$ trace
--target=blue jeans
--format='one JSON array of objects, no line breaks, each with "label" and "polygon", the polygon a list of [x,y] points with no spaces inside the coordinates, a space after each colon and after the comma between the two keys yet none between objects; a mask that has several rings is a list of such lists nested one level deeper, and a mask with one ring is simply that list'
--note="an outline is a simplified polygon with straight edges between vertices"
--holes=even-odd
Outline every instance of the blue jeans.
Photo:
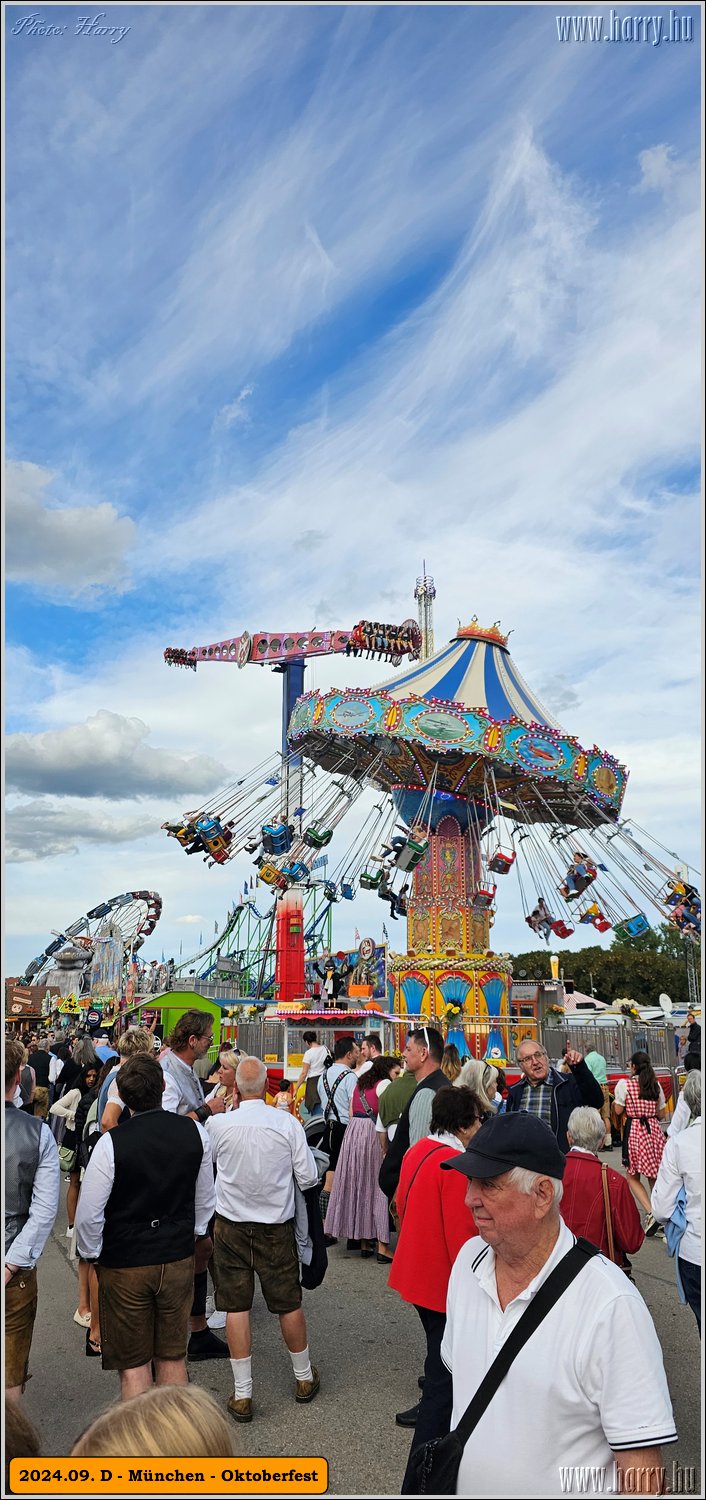
[{"label": "blue jeans", "polygon": [[701,1336],[701,1267],[678,1256],[678,1266],[683,1288],[689,1305],[694,1313],[697,1323],[700,1338]]}]

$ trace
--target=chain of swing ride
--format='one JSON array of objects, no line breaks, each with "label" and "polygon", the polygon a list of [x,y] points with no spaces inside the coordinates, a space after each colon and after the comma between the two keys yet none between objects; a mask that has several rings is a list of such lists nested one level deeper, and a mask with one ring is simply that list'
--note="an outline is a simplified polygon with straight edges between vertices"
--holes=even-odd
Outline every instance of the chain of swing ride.
[{"label": "chain of swing ride", "polygon": [[[675,868],[643,845],[635,835],[640,834],[673,861],[678,857],[632,820],[596,824],[596,804],[583,793],[564,789],[572,804],[573,822],[561,822],[537,782],[531,782],[533,802],[545,815],[541,822],[531,816],[518,788],[512,790],[513,802],[499,794],[493,766],[484,766],[482,817],[475,797],[466,798],[468,830],[480,860],[480,883],[488,888],[493,874],[487,869],[493,854],[504,850],[513,854],[523,910],[527,917],[540,895],[554,916],[562,898],[559,889],[578,847],[598,870],[597,877],[574,902],[566,903],[570,916],[580,921],[593,904],[612,926],[640,910],[635,891],[669,918],[666,898]],[[362,777],[355,747],[349,747],[324,774],[298,750],[286,757],[270,755],[239,781],[204,804],[190,819],[216,817],[236,823],[227,859],[260,844],[263,825],[286,819],[290,810],[282,802],[282,792],[296,786],[299,802],[291,814],[299,826],[285,859],[302,862],[311,868],[318,855],[303,839],[304,828],[333,831],[371,781],[383,758],[375,757]],[[374,847],[387,848],[399,813],[385,798],[373,806],[329,877],[332,888],[345,887],[352,894],[364,870],[373,859]],[[429,836],[439,762],[435,763],[414,823]],[[399,873],[393,862],[388,873],[392,889]],[[526,893],[525,880],[535,893],[532,899]]]}]

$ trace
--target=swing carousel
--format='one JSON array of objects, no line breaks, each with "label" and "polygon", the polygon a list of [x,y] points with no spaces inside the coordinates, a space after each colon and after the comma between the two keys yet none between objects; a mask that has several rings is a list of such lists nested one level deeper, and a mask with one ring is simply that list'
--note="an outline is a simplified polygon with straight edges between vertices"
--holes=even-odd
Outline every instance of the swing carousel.
[{"label": "swing carousel", "polygon": [[[569,939],[579,924],[636,937],[649,929],[648,903],[690,942],[700,938],[700,897],[673,855],[621,814],[628,772],[609,752],[583,747],[560,727],[521,676],[498,624],[485,629],[475,619],[439,651],[377,687],[306,692],[296,701],[288,727],[288,757],[276,757],[167,830],[191,853],[201,851],[209,863],[225,863],[244,850],[254,857],[259,879],[278,893],[312,882],[317,862],[364,791],[372,787],[376,799],[345,850],[327,870],[324,889],[329,902],[352,900],[360,889],[377,893],[394,920],[407,919],[407,944],[388,958],[392,1011],[444,1023],[460,1050],[493,1059],[508,1056],[511,964],[491,949],[490,935],[502,882],[516,878],[527,924],[547,944]],[[291,792],[295,767],[298,803],[291,809],[282,789]]]}]

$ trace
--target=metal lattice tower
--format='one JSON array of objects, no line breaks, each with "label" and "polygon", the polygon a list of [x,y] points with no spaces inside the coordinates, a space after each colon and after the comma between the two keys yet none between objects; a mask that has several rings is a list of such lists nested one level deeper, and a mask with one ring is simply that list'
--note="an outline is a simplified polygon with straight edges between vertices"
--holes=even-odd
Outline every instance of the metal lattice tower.
[{"label": "metal lattice tower", "polygon": [[417,578],[414,594],[418,607],[418,620],[422,639],[421,656],[422,660],[427,660],[434,652],[433,602],[436,597],[436,591],[433,577],[426,574],[426,564],[423,560],[423,575]]},{"label": "metal lattice tower", "polygon": [[695,945],[689,941],[685,941],[686,953],[687,980],[688,990],[688,1002],[691,1009],[700,1006],[700,993],[699,972],[695,952]]}]

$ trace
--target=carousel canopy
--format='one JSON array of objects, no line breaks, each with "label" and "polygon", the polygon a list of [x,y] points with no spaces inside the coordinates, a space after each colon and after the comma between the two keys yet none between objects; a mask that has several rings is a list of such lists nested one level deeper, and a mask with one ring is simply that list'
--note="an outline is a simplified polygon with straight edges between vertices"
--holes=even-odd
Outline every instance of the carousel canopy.
[{"label": "carousel canopy", "polygon": [[375,690],[385,692],[392,700],[401,701],[413,696],[429,700],[444,701],[468,708],[482,708],[492,720],[520,719],[526,722],[559,728],[557,722],[527,685],[515,664],[507,647],[507,638],[495,627],[485,630],[474,624],[460,629],[447,646],[426,661],[382,684]]},{"label": "carousel canopy", "polygon": [[507,639],[496,626],[484,629],[474,620],[432,657],[379,686],[307,693],[297,700],[288,729],[289,745],[326,770],[340,769],[399,796],[411,791],[423,793],[429,788],[474,804],[476,817],[486,817],[490,783],[495,803],[500,801],[534,821],[574,822],[578,798],[592,821],[610,820],[619,814],[628,774],[613,756],[596,748],[585,749],[559,726],[522,678],[507,648]]}]

